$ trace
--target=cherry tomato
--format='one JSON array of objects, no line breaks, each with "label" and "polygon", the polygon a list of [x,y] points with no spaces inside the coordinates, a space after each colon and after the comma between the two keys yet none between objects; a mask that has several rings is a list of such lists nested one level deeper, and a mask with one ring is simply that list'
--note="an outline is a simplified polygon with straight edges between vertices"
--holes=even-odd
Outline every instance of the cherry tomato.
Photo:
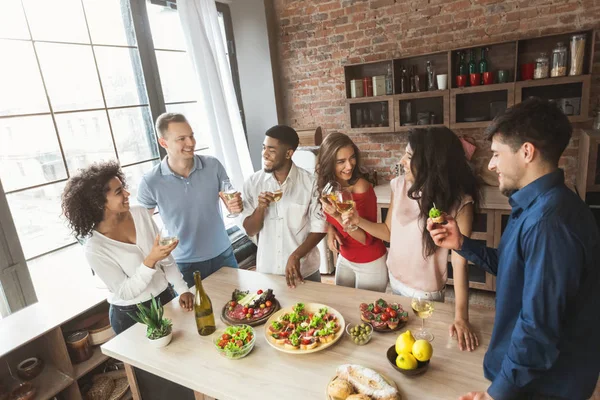
[{"label": "cherry tomato", "polygon": [[227,340],[231,339],[231,336],[228,334],[223,334],[222,336],[222,340]]},{"label": "cherry tomato", "polygon": [[272,306],[272,302],[268,300],[268,301],[265,302],[266,307],[270,307]]},{"label": "cherry tomato", "polygon": [[382,310],[379,306],[375,305],[377,306],[374,306],[373,311],[373,313],[378,314],[382,312]]},{"label": "cherry tomato", "polygon": [[228,341],[226,340],[221,340],[220,342],[219,340],[218,347],[223,348],[227,345]]},{"label": "cherry tomato", "polygon": [[395,318],[397,317],[397,313],[396,311],[392,309],[389,313],[389,314],[391,318]]},{"label": "cherry tomato", "polygon": [[312,344],[310,343],[312,342],[311,339],[303,339],[305,338],[301,339],[301,344],[306,345]]},{"label": "cherry tomato", "polygon": [[261,289],[257,291],[258,296],[259,295],[263,293],[263,290]]},{"label": "cherry tomato", "polygon": [[381,316],[381,320],[384,321],[388,321],[390,317],[391,316],[387,313],[383,313]]},{"label": "cherry tomato", "polygon": [[263,303],[264,304],[260,304],[260,308],[263,309],[267,306]]},{"label": "cherry tomato", "polygon": [[249,310],[249,309],[248,307],[244,307],[242,311],[243,311],[244,314],[247,314]]},{"label": "cherry tomato", "polygon": [[252,314],[252,316],[254,312],[254,308],[248,308],[248,314]]},{"label": "cherry tomato", "polygon": [[385,313],[386,311],[389,315],[393,310],[391,307],[388,307],[385,309]]},{"label": "cherry tomato", "polygon": [[236,303],[235,301],[231,301],[230,304],[231,307],[235,307]]}]

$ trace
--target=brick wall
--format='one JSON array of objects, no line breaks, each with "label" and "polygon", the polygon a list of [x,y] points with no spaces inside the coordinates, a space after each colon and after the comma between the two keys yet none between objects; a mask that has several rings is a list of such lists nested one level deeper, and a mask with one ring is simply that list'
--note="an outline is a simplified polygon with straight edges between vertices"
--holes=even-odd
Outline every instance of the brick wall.
[{"label": "brick wall", "polygon": [[[344,65],[348,64],[403,57],[493,42],[513,40],[525,37],[600,27],[600,0],[319,0],[272,0],[267,3],[273,16],[274,36],[277,41],[276,65],[280,83],[284,122],[296,127],[322,126],[329,130],[346,131],[345,105]],[[385,176],[390,174],[390,167],[397,163],[404,151],[407,139],[404,133],[350,135],[362,151],[365,166]],[[574,137],[561,162],[567,173],[567,180],[574,182],[576,169],[580,128],[590,123],[577,125]],[[456,130],[457,135],[469,136],[477,142],[478,149],[474,157],[476,165],[485,165],[489,156],[489,144],[482,140],[481,129]],[[600,94],[600,37],[597,37],[592,93],[592,108]]]}]

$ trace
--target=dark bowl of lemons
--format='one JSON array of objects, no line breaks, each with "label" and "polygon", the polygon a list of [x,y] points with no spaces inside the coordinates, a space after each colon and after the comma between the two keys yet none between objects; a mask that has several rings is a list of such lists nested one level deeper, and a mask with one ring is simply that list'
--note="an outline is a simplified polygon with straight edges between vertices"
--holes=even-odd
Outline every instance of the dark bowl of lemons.
[{"label": "dark bowl of lemons", "polygon": [[413,376],[420,375],[426,372],[429,367],[430,360],[422,361],[417,360],[413,354],[407,352],[403,352],[399,354],[396,351],[396,346],[391,346],[388,350],[386,355],[389,362],[397,371],[407,376]]}]

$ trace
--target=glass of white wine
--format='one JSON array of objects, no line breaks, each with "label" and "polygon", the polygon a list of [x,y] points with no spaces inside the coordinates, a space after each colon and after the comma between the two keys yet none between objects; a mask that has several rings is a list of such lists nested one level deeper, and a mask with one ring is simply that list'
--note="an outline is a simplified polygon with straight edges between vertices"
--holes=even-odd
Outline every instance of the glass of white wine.
[{"label": "glass of white wine", "polygon": [[[238,192],[234,187],[229,179],[225,180],[223,180],[222,183],[221,187],[225,198],[229,201],[234,199],[238,194]],[[233,218],[237,217],[240,213],[230,213],[226,216],[229,218]]]},{"label": "glass of white wine", "polygon": [[178,237],[170,232],[169,231],[166,226],[163,226],[160,231],[159,236],[159,244],[162,246],[168,246],[172,244],[179,239],[178,238]]},{"label": "glass of white wine", "polygon": [[[346,213],[355,209],[355,203],[352,196],[352,192],[347,188],[343,188],[336,192],[336,200],[335,205],[337,209],[340,214]],[[345,229],[346,232],[352,232],[359,228],[354,225],[348,225]]]},{"label": "glass of white wine", "polygon": [[426,340],[430,342],[434,340],[434,335],[428,331],[424,327],[424,320],[432,315],[434,308],[434,302],[425,296],[417,296],[412,297],[411,306],[416,316],[422,319],[422,325],[420,331],[414,335],[415,339],[420,340],[418,339]]},{"label": "glass of white wine", "polygon": [[278,208],[277,204],[281,199],[283,195],[283,190],[281,186],[274,176],[273,176],[271,180],[268,181],[268,191],[272,193],[274,204],[275,202],[274,207],[275,211],[274,216],[270,219],[280,219],[278,212]]}]

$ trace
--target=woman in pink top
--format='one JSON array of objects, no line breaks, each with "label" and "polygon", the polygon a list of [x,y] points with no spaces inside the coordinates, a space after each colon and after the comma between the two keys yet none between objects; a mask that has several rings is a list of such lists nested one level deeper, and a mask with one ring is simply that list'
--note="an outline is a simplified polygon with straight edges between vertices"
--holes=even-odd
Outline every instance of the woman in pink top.
[{"label": "woman in pink top", "polygon": [[[405,174],[391,181],[392,194],[389,209],[385,223],[374,223],[352,214],[344,217],[344,225],[355,224],[372,235],[390,243],[390,247],[387,262],[390,284],[394,293],[409,297],[419,295],[438,301],[444,301],[444,293],[447,276],[448,251],[436,246],[425,228],[429,210],[435,204],[437,208],[456,218],[462,232],[469,236],[471,232],[474,213],[479,200],[479,187],[474,173],[468,164],[459,138],[448,128],[413,129],[409,134],[406,151],[400,162]],[[451,257],[456,301],[454,322],[450,327],[450,335],[457,335],[460,349],[473,350],[479,343],[468,321],[468,268],[466,260],[453,251]]]}]

